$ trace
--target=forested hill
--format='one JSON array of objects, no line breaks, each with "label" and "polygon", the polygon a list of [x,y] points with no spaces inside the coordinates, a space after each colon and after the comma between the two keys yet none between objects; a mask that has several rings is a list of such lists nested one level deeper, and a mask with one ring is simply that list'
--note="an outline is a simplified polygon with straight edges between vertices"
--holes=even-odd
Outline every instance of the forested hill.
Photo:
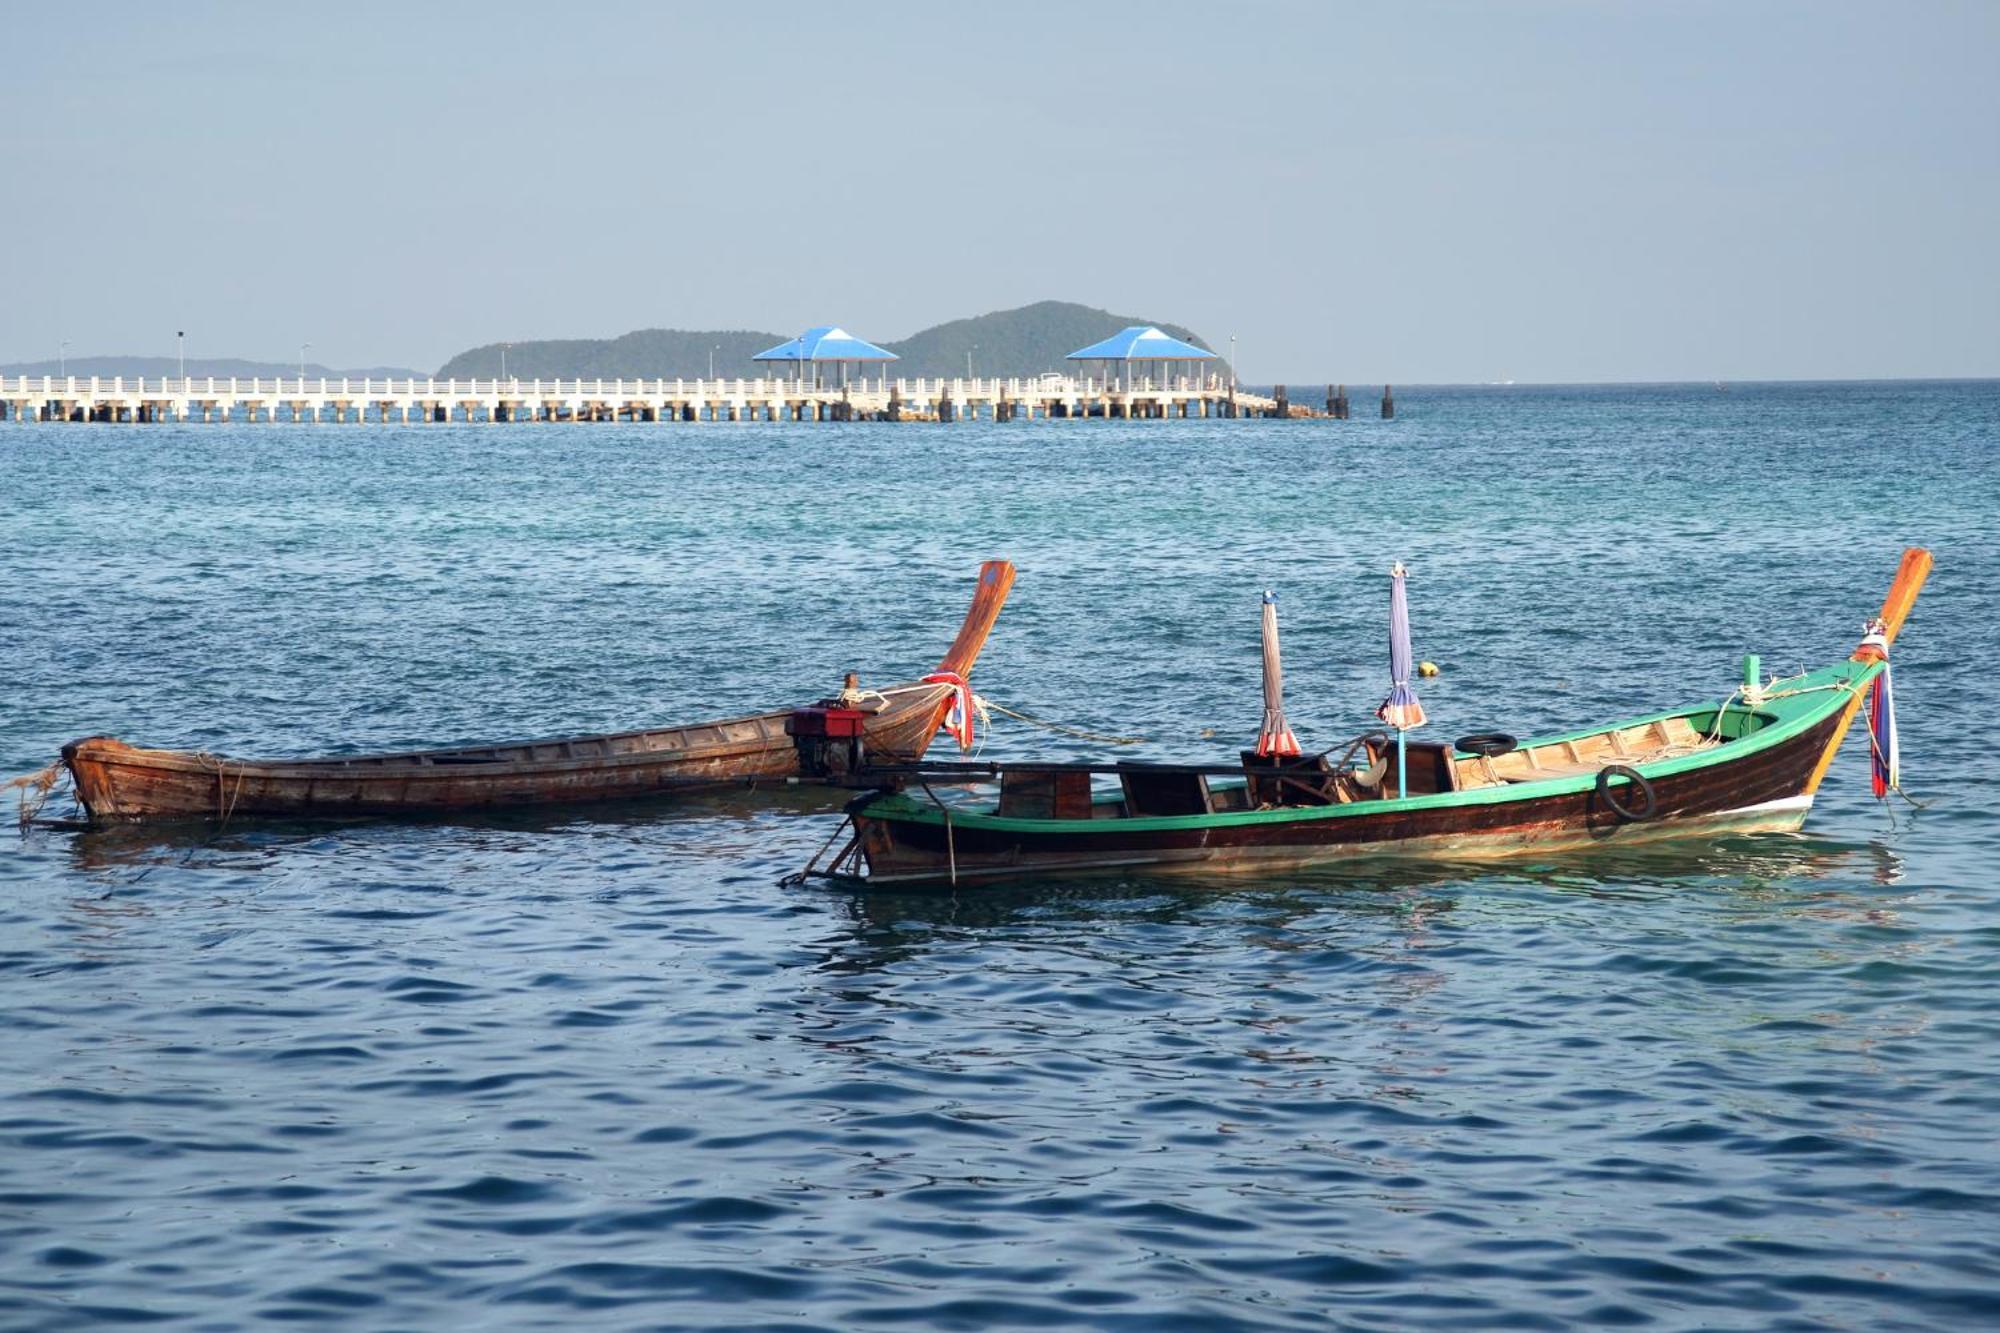
[{"label": "forested hill", "polygon": [[902,358],[896,372],[909,377],[947,377],[966,374],[968,351],[975,375],[1026,376],[1066,368],[1066,354],[1101,340],[1131,325],[1153,324],[1169,334],[1204,347],[1209,346],[1183,326],[1135,316],[1124,316],[1068,302],[1046,301],[1023,307],[945,323],[922,331],[898,343],[884,344]]},{"label": "forested hill", "polygon": [[[1025,376],[1063,368],[1066,354],[1135,324],[1155,324],[1170,334],[1209,347],[1184,326],[1112,313],[1072,303],[1049,301],[942,324],[895,343],[872,339],[901,357],[893,372],[909,378],[965,375],[968,351],[976,375]],[[505,353],[507,373],[517,377],[697,378],[708,375],[712,351],[715,373],[727,376],[752,375],[763,369],[750,358],[798,333],[648,329],[609,339],[542,340],[508,343]],[[459,353],[438,370],[439,377],[486,377],[500,373],[502,346],[496,343]],[[851,334],[869,339],[868,329],[848,328]]]},{"label": "forested hill", "polygon": [[[505,371],[515,378],[695,378],[708,376],[711,353],[716,375],[752,375],[751,357],[791,336],[746,330],[708,331],[645,329],[609,339],[534,340],[509,343],[505,349]],[[492,377],[502,372],[502,344],[495,343],[461,352],[437,370],[438,377]]]}]

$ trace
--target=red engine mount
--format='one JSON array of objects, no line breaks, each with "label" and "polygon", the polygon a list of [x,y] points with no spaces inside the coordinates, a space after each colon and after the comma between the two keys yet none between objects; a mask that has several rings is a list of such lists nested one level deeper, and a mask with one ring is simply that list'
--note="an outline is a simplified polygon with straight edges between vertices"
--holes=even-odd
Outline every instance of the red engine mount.
[{"label": "red engine mount", "polygon": [[870,714],[864,710],[828,704],[795,709],[786,721],[786,730],[793,738],[799,758],[801,776],[811,779],[837,779],[860,768],[865,760],[865,725]]},{"label": "red engine mount", "polygon": [[860,709],[832,706],[814,706],[795,709],[787,723],[787,733],[797,738],[802,737],[840,739],[858,738],[863,735],[868,713]]}]

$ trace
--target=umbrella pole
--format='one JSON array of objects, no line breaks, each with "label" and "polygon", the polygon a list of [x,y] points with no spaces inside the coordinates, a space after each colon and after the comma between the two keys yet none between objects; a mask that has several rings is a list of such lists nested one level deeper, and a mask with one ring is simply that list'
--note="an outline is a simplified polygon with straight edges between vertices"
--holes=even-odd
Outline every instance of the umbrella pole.
[{"label": "umbrella pole", "polygon": [[1397,792],[1399,800],[1407,795],[1406,768],[1406,733],[1403,729],[1397,728]]}]

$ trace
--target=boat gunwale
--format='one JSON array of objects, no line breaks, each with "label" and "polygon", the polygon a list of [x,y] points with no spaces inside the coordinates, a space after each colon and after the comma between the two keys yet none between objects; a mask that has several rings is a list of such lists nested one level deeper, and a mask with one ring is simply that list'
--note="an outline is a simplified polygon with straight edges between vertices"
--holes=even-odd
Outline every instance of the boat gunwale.
[{"label": "boat gunwale", "polygon": [[[783,722],[794,709],[776,709],[708,722],[612,733],[593,733],[474,745],[351,755],[268,759],[248,758],[203,751],[131,746],[110,735],[89,736],[71,744],[80,748],[94,741],[114,741],[123,748],[106,753],[87,753],[83,757],[92,762],[212,775],[218,765],[270,778],[347,778],[369,781],[391,778],[554,773],[582,768],[594,770],[642,766],[655,763],[678,764],[768,748],[768,737],[721,740],[674,750],[645,750],[614,754],[572,755],[542,759],[499,756],[463,762],[434,763],[435,759],[559,745],[629,740],[762,723]],[[915,683],[892,686],[880,693],[917,689],[936,692],[941,703],[950,686]],[[924,704],[892,705],[869,719],[887,718],[900,707],[915,715]]]}]

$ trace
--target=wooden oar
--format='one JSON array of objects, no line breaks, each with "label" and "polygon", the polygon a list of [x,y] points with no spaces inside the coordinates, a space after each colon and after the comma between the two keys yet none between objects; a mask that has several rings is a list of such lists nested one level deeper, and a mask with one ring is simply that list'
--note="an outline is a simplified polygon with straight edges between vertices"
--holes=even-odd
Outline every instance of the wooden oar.
[{"label": "wooden oar", "polygon": [[[1885,642],[1892,643],[1906,620],[1932,567],[1932,555],[1926,548],[1905,549],[1896,575],[1879,614]],[[1863,702],[1862,691],[1855,690],[1844,709],[1836,731],[1803,789],[1805,795],[1814,796],[1829,769]],[[1850,661],[1879,661],[1873,649],[1857,648]]]}]

